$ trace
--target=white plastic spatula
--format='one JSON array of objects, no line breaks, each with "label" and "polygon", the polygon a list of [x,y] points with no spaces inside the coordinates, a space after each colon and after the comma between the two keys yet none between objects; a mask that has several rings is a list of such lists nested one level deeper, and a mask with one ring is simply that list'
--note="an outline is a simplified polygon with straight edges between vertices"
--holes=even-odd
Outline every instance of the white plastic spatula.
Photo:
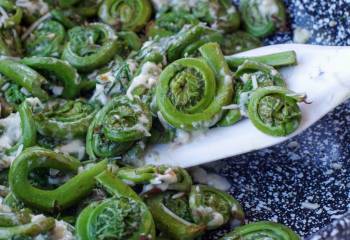
[{"label": "white plastic spatula", "polygon": [[299,93],[306,93],[308,97],[308,102],[312,102],[312,104],[301,104],[302,114],[303,117],[301,125],[295,133],[287,137],[277,138],[266,135],[257,130],[248,119],[243,120],[231,127],[219,128],[215,128],[211,129],[204,134],[193,138],[190,142],[182,145],[175,145],[174,143],[151,146],[146,156],[146,164],[166,164],[187,167],[193,166],[244,153],[268,147],[282,142],[302,132],[313,124],[337,106],[346,101],[350,96],[350,47],[335,47],[289,44],[283,45],[274,45],[260,48],[239,54],[236,56],[256,56],[280,52],[289,50],[293,50],[297,53],[298,66],[287,67],[280,70],[286,81],[289,89]]}]

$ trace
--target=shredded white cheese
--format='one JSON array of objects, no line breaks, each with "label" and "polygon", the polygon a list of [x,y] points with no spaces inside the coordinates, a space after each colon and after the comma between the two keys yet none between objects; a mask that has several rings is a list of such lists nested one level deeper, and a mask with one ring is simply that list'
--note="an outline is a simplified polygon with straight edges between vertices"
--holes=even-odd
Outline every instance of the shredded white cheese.
[{"label": "shredded white cheese", "polygon": [[4,128],[4,131],[0,138],[0,151],[2,151],[11,147],[19,140],[21,136],[20,117],[18,112],[16,113],[12,113],[6,118],[0,119],[0,126]]},{"label": "shredded white cheese", "polygon": [[158,189],[162,191],[166,191],[168,189],[169,185],[177,182],[178,180],[176,173],[172,168],[168,168],[164,173],[165,174],[156,174],[154,180],[153,178],[150,182],[150,184],[145,185],[143,188],[143,192],[148,192],[152,190],[153,189]]},{"label": "shredded white cheese", "polygon": [[200,167],[194,167],[190,169],[190,173],[194,181],[194,182],[211,186],[220,190],[225,191],[229,190],[231,187],[231,185],[228,180],[224,177],[214,173],[209,173],[204,169]]},{"label": "shredded white cheese", "polygon": [[73,140],[64,145],[58,147],[54,150],[56,151],[71,155],[77,157],[77,159],[82,160],[84,160],[83,159],[85,155],[85,145],[82,140],[77,139],[75,140]]},{"label": "shredded white cheese", "polygon": [[109,98],[108,97],[105,93],[104,89],[104,85],[100,84],[96,84],[96,87],[93,95],[90,99],[90,101],[98,101],[102,104],[105,105],[108,101]]},{"label": "shredded white cheese", "polygon": [[69,224],[64,221],[63,220],[59,221],[56,220],[54,229],[50,232],[50,239],[55,240],[74,240],[75,238],[73,234],[69,229],[70,228],[72,228]]},{"label": "shredded white cheese", "polygon": [[294,30],[293,35],[294,33],[293,40],[296,43],[304,43],[308,42],[309,38],[310,40],[311,34],[307,29],[305,29],[300,27],[296,27]]},{"label": "shredded white cheese", "polygon": [[126,95],[131,99],[133,98],[133,92],[137,87],[142,86],[143,86],[148,89],[152,88],[158,81],[160,75],[162,70],[161,65],[158,65],[152,62],[147,62],[141,67],[141,71],[140,74],[133,79],[127,91]]}]

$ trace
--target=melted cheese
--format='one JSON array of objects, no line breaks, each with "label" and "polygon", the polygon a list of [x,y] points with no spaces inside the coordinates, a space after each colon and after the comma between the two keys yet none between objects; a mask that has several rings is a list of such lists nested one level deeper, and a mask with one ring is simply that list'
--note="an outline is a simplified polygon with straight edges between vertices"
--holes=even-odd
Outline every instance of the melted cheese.
[{"label": "melted cheese", "polygon": [[132,94],[135,89],[140,86],[143,86],[148,89],[152,88],[158,81],[160,74],[162,70],[161,66],[151,62],[147,62],[142,66],[140,74],[133,79],[128,89],[126,94],[129,98],[133,98]]},{"label": "melted cheese", "polygon": [[279,10],[278,6],[275,0],[257,0],[258,6],[259,11],[263,16],[270,17],[277,14]]},{"label": "melted cheese", "polygon": [[84,158],[85,154],[85,145],[81,140],[75,139],[77,140],[73,140],[64,145],[60,146],[55,149],[56,151],[75,156],[80,160],[81,160]]},{"label": "melted cheese", "polygon": [[0,139],[0,152],[13,146],[20,139],[21,135],[20,118],[19,113],[11,113],[7,118],[1,119],[0,120],[0,126],[4,127],[4,131]]},{"label": "melted cheese", "polygon": [[49,11],[49,7],[47,3],[42,0],[36,0],[32,1],[28,0],[16,0],[16,6],[24,8],[32,15],[36,13],[40,13],[42,15],[48,12]]},{"label": "melted cheese", "polygon": [[296,27],[293,33],[294,34],[293,39],[294,42],[297,43],[305,43],[310,39],[311,35],[311,34],[308,30],[298,27]]}]

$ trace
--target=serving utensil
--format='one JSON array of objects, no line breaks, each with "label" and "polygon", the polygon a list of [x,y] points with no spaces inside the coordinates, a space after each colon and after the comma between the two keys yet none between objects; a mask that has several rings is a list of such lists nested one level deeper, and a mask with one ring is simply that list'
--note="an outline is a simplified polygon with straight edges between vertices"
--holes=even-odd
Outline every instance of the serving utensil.
[{"label": "serving utensil", "polygon": [[202,134],[197,134],[193,135],[188,143],[182,144],[178,144],[172,143],[155,145],[149,148],[145,158],[146,164],[165,164],[189,167],[265,148],[281,143],[301,133],[350,97],[350,47],[340,47],[292,44],[282,44],[263,47],[238,54],[236,56],[256,56],[269,54],[292,50],[296,52],[299,65],[287,67],[280,69],[289,89],[298,93],[306,93],[311,104],[301,104],[302,116],[302,121],[298,130],[294,133],[286,137],[273,137],[266,135],[255,128],[249,120],[245,119],[230,127],[221,127],[213,128]]}]

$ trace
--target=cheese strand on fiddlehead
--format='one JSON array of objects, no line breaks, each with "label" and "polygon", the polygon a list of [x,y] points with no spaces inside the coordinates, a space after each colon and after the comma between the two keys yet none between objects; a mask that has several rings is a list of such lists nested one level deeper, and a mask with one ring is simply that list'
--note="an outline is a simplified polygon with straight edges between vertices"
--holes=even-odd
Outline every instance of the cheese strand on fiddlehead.
[{"label": "cheese strand on fiddlehead", "polygon": [[274,240],[300,240],[301,238],[289,228],[281,224],[276,223],[272,222],[263,221],[261,222],[252,223],[239,227],[235,228],[232,232],[224,236],[219,240],[263,240],[267,239]]},{"label": "cheese strand on fiddlehead", "polygon": [[152,12],[152,7],[149,0],[104,0],[100,7],[98,15],[102,21],[106,23],[111,25],[120,26],[120,29],[125,30],[135,31],[136,32],[141,30],[147,23],[151,16]]},{"label": "cheese strand on fiddlehead", "polygon": [[204,59],[187,58],[178,60],[171,64],[162,72],[156,94],[158,106],[161,114],[168,123],[174,127],[186,130],[205,128],[213,126],[219,119],[222,114],[222,107],[229,104],[232,98],[233,92],[233,87],[232,74],[227,65],[217,43],[209,43],[199,48]]}]

